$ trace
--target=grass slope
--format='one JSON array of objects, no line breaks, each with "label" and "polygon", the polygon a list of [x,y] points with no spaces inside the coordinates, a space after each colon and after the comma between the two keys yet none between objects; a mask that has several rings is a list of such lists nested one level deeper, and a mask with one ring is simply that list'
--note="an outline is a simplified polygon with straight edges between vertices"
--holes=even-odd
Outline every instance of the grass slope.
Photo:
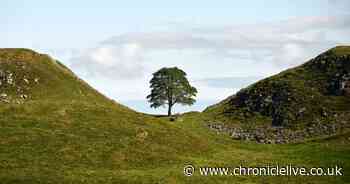
[{"label": "grass slope", "polygon": [[[182,116],[175,122],[170,122],[165,118],[156,118],[135,112],[104,97],[77,78],[68,70],[56,61],[45,55],[41,55],[26,49],[0,49],[0,70],[12,72],[15,85],[2,84],[0,93],[6,93],[10,103],[0,102],[0,183],[154,183],[289,183],[348,183],[350,179],[346,172],[350,169],[350,159],[349,134],[325,139],[315,140],[300,144],[278,145],[261,145],[231,140],[228,136],[216,133],[208,129],[203,122],[208,119],[207,114],[189,113]],[[325,167],[339,165],[345,169],[345,176],[339,177],[246,177],[215,176],[207,177],[201,176],[197,173],[192,177],[183,177],[183,165],[190,163],[196,166],[237,166],[243,162],[247,166],[254,166],[268,163],[291,164],[298,166],[317,167]],[[26,99],[20,98],[22,94],[28,95]],[[28,79],[29,83],[25,82],[24,78]],[[37,84],[35,78],[40,78]]]}]

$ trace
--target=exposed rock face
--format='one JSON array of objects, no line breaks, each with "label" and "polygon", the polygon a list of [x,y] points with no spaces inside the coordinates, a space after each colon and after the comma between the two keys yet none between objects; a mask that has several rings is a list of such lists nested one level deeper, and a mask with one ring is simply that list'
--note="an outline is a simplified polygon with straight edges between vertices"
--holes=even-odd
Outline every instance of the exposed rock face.
[{"label": "exposed rock face", "polygon": [[274,83],[265,85],[272,87],[266,88],[264,84],[261,88],[249,89],[243,90],[237,93],[236,101],[234,99],[231,103],[239,108],[247,108],[247,111],[258,112],[265,116],[269,116],[272,117],[272,125],[277,126],[288,125],[289,121],[293,118],[288,112],[289,111],[288,107],[292,103],[293,95],[291,89],[287,83],[279,82]]},{"label": "exposed rock face", "polygon": [[348,94],[350,86],[350,74],[345,72],[342,74],[337,73],[334,77],[330,79],[329,88],[329,90],[330,94],[337,95],[343,95]]},{"label": "exposed rock face", "polygon": [[7,70],[8,74],[6,77],[7,84],[12,85],[14,85],[13,72],[12,74],[9,70],[8,72]]}]

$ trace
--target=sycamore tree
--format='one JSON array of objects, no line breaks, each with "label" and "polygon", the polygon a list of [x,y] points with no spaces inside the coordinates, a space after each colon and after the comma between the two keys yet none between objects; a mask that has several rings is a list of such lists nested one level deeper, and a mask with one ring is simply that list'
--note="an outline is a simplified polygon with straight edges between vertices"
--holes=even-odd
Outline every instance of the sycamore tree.
[{"label": "sycamore tree", "polygon": [[196,96],[197,92],[196,88],[190,85],[186,77],[186,73],[180,69],[176,67],[169,68],[163,68],[153,74],[153,77],[150,82],[151,94],[146,97],[151,104],[151,108],[156,108],[167,105],[168,107],[168,116],[171,116],[172,112],[172,107],[176,104],[187,105],[191,105],[195,103],[194,97]]}]

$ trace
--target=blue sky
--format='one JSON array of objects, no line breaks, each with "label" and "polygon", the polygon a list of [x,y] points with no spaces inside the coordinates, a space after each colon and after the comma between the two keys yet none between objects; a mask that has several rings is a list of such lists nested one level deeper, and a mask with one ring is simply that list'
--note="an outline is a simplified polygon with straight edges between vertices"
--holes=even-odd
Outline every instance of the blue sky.
[{"label": "blue sky", "polygon": [[321,52],[336,45],[350,44],[349,1],[344,0],[294,1],[281,0],[267,1],[191,1],[187,0],[169,1],[137,1],[133,0],[123,1],[70,1],[66,0],[54,1],[34,1],[4,0],[0,8],[0,47],[24,47],[47,53],[62,61],[78,75],[104,94],[137,110],[152,113],[163,113],[165,109],[154,110],[149,108],[145,98],[149,91],[148,84],[151,74],[161,67],[170,66],[178,66],[186,71],[190,80],[199,90],[198,103],[192,107],[176,107],[175,111],[203,110],[205,106],[215,103],[232,94],[241,88],[255,81],[301,63]]},{"label": "blue sky", "polygon": [[[259,23],[264,22],[279,21],[295,17],[312,16],[323,16],[328,13],[329,5],[328,1],[305,1],[301,0],[291,1],[283,1],[278,0],[272,1],[190,1],[186,0],[170,1],[159,0],[139,1],[134,0],[122,1],[115,0],[105,1],[89,1],[77,0],[73,1],[67,0],[54,1],[38,0],[31,1],[21,0],[6,0],[2,3],[0,15],[0,25],[3,29],[1,38],[5,47],[18,47],[19,44],[29,47],[54,47],[65,48],[68,46],[81,48],[98,42],[111,36],[129,32],[147,31],[156,27],[165,24],[188,22],[190,24],[218,25]],[[34,36],[36,39],[27,39]]]}]

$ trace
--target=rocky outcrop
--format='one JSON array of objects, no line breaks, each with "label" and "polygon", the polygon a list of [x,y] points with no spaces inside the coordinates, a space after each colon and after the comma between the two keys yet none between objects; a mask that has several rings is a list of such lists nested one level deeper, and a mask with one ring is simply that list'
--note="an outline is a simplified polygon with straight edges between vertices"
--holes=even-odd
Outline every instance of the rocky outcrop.
[{"label": "rocky outcrop", "polygon": [[345,72],[341,74],[338,73],[333,77],[329,80],[329,87],[328,89],[330,94],[335,95],[347,95],[349,94],[350,84],[350,74],[346,72]]},{"label": "rocky outcrop", "polygon": [[231,101],[232,105],[241,108],[246,108],[247,111],[254,112],[258,112],[265,116],[272,117],[272,125],[277,126],[283,126],[281,125],[287,126],[289,122],[293,119],[292,115],[289,113],[290,109],[289,108],[291,103],[294,98],[293,95],[292,88],[287,85],[289,84],[282,82],[275,82],[268,84],[264,84],[259,87],[255,88],[249,88],[239,91],[236,96],[236,99]]}]

